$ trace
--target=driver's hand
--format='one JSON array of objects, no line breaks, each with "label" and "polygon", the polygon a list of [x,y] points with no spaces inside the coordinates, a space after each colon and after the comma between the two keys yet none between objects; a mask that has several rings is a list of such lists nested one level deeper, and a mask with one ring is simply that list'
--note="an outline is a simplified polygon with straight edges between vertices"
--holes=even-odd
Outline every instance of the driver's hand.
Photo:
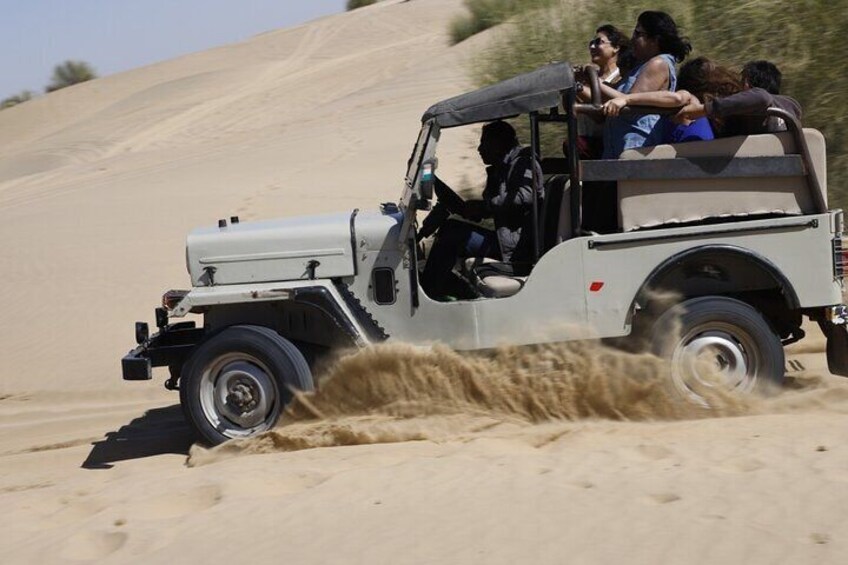
[{"label": "driver's hand", "polygon": [[609,116],[619,116],[621,109],[627,106],[627,97],[619,97],[617,98],[613,98],[604,103],[603,107],[603,111],[604,115]]}]

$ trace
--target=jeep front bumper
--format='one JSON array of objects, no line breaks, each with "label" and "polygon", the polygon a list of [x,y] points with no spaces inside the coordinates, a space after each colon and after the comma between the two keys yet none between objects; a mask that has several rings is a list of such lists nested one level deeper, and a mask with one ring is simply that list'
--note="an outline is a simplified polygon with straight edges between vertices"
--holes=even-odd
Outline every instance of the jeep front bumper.
[{"label": "jeep front bumper", "polygon": [[825,308],[824,316],[818,322],[821,329],[826,338],[826,352],[829,371],[835,375],[848,377],[848,308],[843,305]]},{"label": "jeep front bumper", "polygon": [[139,345],[122,358],[122,369],[123,379],[133,381],[152,379],[152,367],[168,366],[171,370],[171,379],[168,384],[176,387],[176,380],[179,376],[179,370],[193,350],[204,338],[206,330],[202,328],[196,328],[194,321],[171,324],[164,324],[160,327],[160,331],[152,336],[148,335],[147,323],[141,322],[136,322],[136,339]]}]

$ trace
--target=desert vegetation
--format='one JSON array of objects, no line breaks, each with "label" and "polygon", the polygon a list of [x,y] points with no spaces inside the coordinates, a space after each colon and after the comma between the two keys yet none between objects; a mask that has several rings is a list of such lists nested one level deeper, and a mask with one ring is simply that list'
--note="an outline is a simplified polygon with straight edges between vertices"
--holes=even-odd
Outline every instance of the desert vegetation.
[{"label": "desert vegetation", "polygon": [[50,84],[45,89],[48,93],[80,83],[88,81],[97,77],[96,73],[90,64],[83,61],[78,61],[68,60],[61,64],[55,66]]},{"label": "desert vegetation", "polygon": [[[97,74],[93,68],[89,63],[82,61],[67,60],[63,63],[55,66],[50,83],[45,88],[45,92],[48,93],[70,86],[97,78]],[[16,94],[8,97],[0,101],[0,110],[12,107],[28,101],[34,98],[36,94],[28,89]]]},{"label": "desert vegetation", "polygon": [[465,0],[466,14],[457,17],[451,22],[449,31],[452,44],[457,44],[480,32],[505,22],[515,15],[531,9],[538,9],[553,4],[552,0]]},{"label": "desert vegetation", "polygon": [[[749,60],[766,59],[775,62],[784,73],[782,92],[797,99],[804,108],[803,124],[824,132],[828,146],[828,184],[831,206],[848,208],[848,107],[841,98],[848,89],[848,75],[834,71],[831,59],[824,54],[823,46],[840,46],[840,32],[848,26],[848,11],[832,9],[828,3],[818,0],[753,0],[748,2],[728,3],[721,0],[660,0],[651,4],[649,8],[667,11],[674,17],[695,48],[693,56],[706,55],[724,64],[739,67]],[[644,3],[631,0],[596,0],[588,4],[577,0],[557,0],[541,7],[538,0],[516,0],[511,13],[500,21],[509,20],[509,25],[472,67],[477,84],[485,85],[537,67],[553,60],[564,60],[576,63],[588,62],[586,43],[600,24],[611,23],[630,33],[639,13],[647,7]],[[480,6],[496,0],[468,0],[469,17],[482,21],[488,17],[484,12],[471,10],[472,5]]]},{"label": "desert vegetation", "polygon": [[24,90],[18,94],[9,97],[1,101],[0,102],[0,109],[4,109],[12,107],[32,99],[34,95],[34,93],[28,90]]},{"label": "desert vegetation", "polygon": [[346,6],[346,10],[349,11],[366,6],[376,3],[377,0],[348,0]]}]

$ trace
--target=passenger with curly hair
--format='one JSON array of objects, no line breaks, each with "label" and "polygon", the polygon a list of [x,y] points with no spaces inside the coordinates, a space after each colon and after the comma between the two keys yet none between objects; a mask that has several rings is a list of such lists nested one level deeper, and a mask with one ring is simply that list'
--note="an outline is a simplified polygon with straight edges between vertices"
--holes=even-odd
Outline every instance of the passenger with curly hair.
[{"label": "passenger with curly hair", "polygon": [[[634,105],[675,108],[687,106],[694,103],[703,103],[736,94],[742,90],[743,86],[737,74],[730,69],[722,66],[705,57],[699,57],[686,63],[681,67],[678,78],[678,90],[674,92],[664,91],[633,93],[609,100],[604,106],[604,113],[608,116],[618,116],[622,108]],[[721,118],[716,117],[712,121],[703,116],[692,120],[684,119],[677,123],[666,117],[661,118],[646,145],[653,145],[663,143],[675,143],[699,140],[710,140],[715,138],[714,130],[719,131],[724,127]]]},{"label": "passenger with curly hair", "polygon": [[714,139],[705,132],[704,125],[708,122],[717,138],[778,132],[786,130],[786,125],[781,118],[765,116],[766,109],[773,107],[779,108],[800,119],[802,112],[800,104],[791,97],[780,95],[781,73],[775,65],[767,61],[751,61],[742,68],[741,77],[729,69],[716,64],[703,56],[683,65],[680,72],[677,92],[660,91],[631,94],[608,101],[604,106],[604,113],[608,116],[617,116],[622,108],[629,105],[639,105],[674,108],[681,108],[672,120],[681,125],[675,128],[669,124],[670,120],[663,119],[665,126],[656,130],[661,133],[645,144],[670,143],[700,139]]},{"label": "passenger with curly hair", "polygon": [[[592,64],[598,67],[599,80],[604,84],[614,87],[623,79],[619,61],[627,56],[629,49],[629,41],[626,35],[613,25],[607,24],[599,26],[596,30],[594,38],[587,43]],[[603,121],[601,117],[592,116],[581,114],[578,118],[578,151],[581,159],[597,159],[603,154]],[[577,97],[582,102],[588,102],[591,98],[591,93],[589,88],[585,86],[577,90]],[[567,139],[563,145],[563,151],[567,156],[568,146]]]},{"label": "passenger with curly hair", "polygon": [[[636,93],[660,91],[675,91],[677,86],[676,63],[682,62],[691,52],[692,47],[688,40],[681,36],[674,20],[666,13],[658,11],[645,11],[640,14],[631,37],[630,50],[634,63],[628,74],[615,88],[601,84],[601,93],[605,99],[613,99]],[[659,114],[607,116],[604,126],[602,159],[617,159],[624,150],[644,146],[651,137],[660,119]],[[601,233],[610,233],[617,230],[617,188],[614,182],[583,183],[583,224],[584,229]]]},{"label": "passenger with curly hair", "polygon": [[[631,49],[636,65],[616,88],[601,85],[602,94],[607,98],[613,99],[636,93],[660,91],[675,91],[677,87],[677,77],[675,64],[684,61],[693,48],[686,38],[681,37],[675,21],[666,13],[657,11],[645,11],[639,15],[631,40]],[[643,146],[650,137],[659,120],[658,113],[640,116],[615,116],[608,118],[605,125],[603,159],[615,159],[626,149]]]}]

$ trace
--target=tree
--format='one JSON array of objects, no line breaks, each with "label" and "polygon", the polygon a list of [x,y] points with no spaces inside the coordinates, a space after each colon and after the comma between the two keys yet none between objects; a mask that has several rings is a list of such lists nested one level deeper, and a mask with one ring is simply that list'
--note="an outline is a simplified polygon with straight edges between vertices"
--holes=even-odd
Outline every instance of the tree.
[{"label": "tree", "polygon": [[4,109],[12,107],[27,101],[34,97],[34,93],[28,90],[25,90],[16,95],[11,96],[5,99],[0,102],[0,109]]},{"label": "tree", "polygon": [[78,61],[68,60],[54,68],[52,80],[45,90],[49,93],[60,89],[97,78],[96,72],[89,64],[83,61]]}]

